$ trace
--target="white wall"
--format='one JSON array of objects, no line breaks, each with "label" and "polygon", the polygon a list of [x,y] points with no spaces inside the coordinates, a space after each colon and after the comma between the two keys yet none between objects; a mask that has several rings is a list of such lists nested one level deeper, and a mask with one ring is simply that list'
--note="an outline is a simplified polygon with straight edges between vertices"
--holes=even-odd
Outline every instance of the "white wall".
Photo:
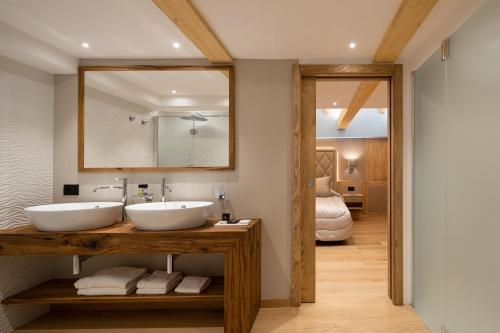
[{"label": "white wall", "polygon": [[[22,64],[0,57],[0,228],[10,228],[30,222],[23,212],[24,207],[52,202],[53,160],[53,76]],[[53,259],[28,257],[0,257],[0,300],[49,279],[54,271]],[[3,306],[0,310],[0,332],[7,332],[46,311],[46,306]]]},{"label": "white wall", "polygon": [[[143,125],[141,116],[149,111],[145,108],[122,99],[93,89],[86,89],[85,104],[85,121],[84,125],[85,131],[85,152],[84,161],[85,167],[154,167],[154,121],[149,121]],[[128,116],[135,116],[135,120],[130,121]]]},{"label": "white wall", "polygon": [[[169,199],[211,199],[211,184],[224,183],[234,210],[238,217],[250,216],[263,218],[262,245],[262,298],[288,298],[290,294],[290,241],[291,207],[290,203],[291,179],[291,117],[292,67],[295,61],[285,60],[237,60],[235,64],[236,90],[236,170],[229,172],[215,172],[127,174],[77,174],[77,77],[73,75],[56,75],[55,84],[55,165],[54,194],[56,202],[97,199],[120,200],[120,191],[102,191],[96,194],[91,191],[97,185],[112,184],[116,176],[129,176],[132,191],[135,183],[154,183],[153,192],[159,193],[159,183],[164,175],[174,187]],[[222,258],[218,255],[206,261],[207,255],[197,256],[181,256],[176,268],[190,272],[211,273],[222,273]],[[87,271],[117,261],[123,262],[132,261],[154,266],[163,263],[162,259],[143,256],[132,258],[116,257],[111,262],[109,258],[92,258],[84,266]],[[63,183],[80,183],[80,197],[63,197],[62,192]],[[107,60],[103,61],[87,61],[86,64],[127,63],[118,61]],[[71,267],[68,261],[60,274],[68,274]],[[158,62],[136,60],[135,63],[160,64]],[[166,61],[162,64],[174,64]]]}]

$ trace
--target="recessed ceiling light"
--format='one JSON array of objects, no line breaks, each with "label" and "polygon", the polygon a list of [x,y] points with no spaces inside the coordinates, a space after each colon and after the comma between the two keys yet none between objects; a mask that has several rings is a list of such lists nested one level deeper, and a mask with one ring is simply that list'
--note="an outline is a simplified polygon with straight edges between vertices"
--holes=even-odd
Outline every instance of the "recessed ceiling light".
[{"label": "recessed ceiling light", "polygon": [[81,46],[84,48],[89,48],[89,46],[90,46],[88,42],[82,42]]},{"label": "recessed ceiling light", "polygon": [[335,102],[331,103],[335,106],[337,105],[337,102]]},{"label": "recessed ceiling light", "polygon": [[181,43],[175,42],[172,44],[174,48],[180,48],[180,44]]},{"label": "recessed ceiling light", "polygon": [[356,48],[356,43],[355,42],[351,42],[350,44],[349,42],[349,48],[353,49]]},{"label": "recessed ceiling light", "polygon": [[173,93],[171,94],[176,94],[178,92],[175,90],[170,91]]}]

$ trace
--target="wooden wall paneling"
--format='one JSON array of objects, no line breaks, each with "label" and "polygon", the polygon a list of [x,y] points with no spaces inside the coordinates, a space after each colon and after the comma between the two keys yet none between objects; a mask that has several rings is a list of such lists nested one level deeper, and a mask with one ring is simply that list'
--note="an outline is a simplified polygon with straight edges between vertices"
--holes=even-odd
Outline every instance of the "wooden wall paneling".
[{"label": "wooden wall paneling", "polygon": [[316,79],[313,77],[304,77],[302,81],[301,94],[301,155],[301,189],[302,211],[302,232],[303,236],[302,251],[302,277],[301,281],[302,298],[302,302],[315,302],[315,287],[316,283],[315,264],[315,162],[316,128]]},{"label": "wooden wall paneling", "polygon": [[[344,181],[359,182],[365,180],[365,152],[364,139],[348,138],[350,139],[341,139],[337,140],[338,161],[338,175],[337,177],[339,181]],[[352,155],[356,156],[356,167],[353,174],[349,174],[347,157]]]},{"label": "wooden wall paneling", "polygon": [[387,213],[388,200],[387,185],[387,181],[371,181],[365,183],[366,187],[366,192],[365,196],[366,204],[366,213],[381,213],[383,212]]},{"label": "wooden wall paneling", "polygon": [[365,173],[365,181],[386,181],[388,172],[388,150],[387,148],[388,144],[388,140],[384,138],[376,138],[374,139],[364,139],[364,149],[365,159],[364,157],[365,165],[364,169]]}]

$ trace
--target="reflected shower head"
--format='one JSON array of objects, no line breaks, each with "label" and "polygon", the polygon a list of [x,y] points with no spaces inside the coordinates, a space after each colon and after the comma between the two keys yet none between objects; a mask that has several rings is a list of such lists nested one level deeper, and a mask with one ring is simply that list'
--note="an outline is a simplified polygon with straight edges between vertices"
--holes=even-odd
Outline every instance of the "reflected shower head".
[{"label": "reflected shower head", "polygon": [[208,119],[197,113],[193,113],[193,114],[188,116],[184,116],[180,117],[180,119],[192,121],[207,121]]}]

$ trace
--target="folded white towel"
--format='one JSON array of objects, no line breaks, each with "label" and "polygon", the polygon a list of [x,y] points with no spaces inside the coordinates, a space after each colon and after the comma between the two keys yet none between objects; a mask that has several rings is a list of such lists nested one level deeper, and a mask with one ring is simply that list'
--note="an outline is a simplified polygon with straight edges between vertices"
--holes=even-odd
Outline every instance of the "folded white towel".
[{"label": "folded white towel", "polygon": [[141,279],[137,284],[137,289],[166,289],[167,292],[174,288],[179,282],[183,278],[180,272],[169,273],[165,271],[155,271],[150,275]]},{"label": "folded white towel", "polygon": [[175,292],[179,293],[188,294],[199,294],[208,287],[211,282],[211,278],[207,277],[191,276],[187,276],[182,280],[180,284],[176,287]]},{"label": "folded white towel", "polygon": [[78,289],[77,292],[78,295],[87,296],[96,296],[117,295],[126,295],[134,291],[136,287],[132,287],[128,289],[120,288],[88,288]]},{"label": "folded white towel", "polygon": [[137,289],[136,293],[140,295],[163,295],[167,293],[170,291],[165,288],[139,288],[141,289]]},{"label": "folded white towel", "polygon": [[78,289],[103,288],[117,288],[127,290],[131,288],[135,288],[137,282],[146,272],[146,268],[141,268],[121,266],[122,267],[115,267],[102,269],[91,276],[82,278],[76,281],[74,285]]}]

